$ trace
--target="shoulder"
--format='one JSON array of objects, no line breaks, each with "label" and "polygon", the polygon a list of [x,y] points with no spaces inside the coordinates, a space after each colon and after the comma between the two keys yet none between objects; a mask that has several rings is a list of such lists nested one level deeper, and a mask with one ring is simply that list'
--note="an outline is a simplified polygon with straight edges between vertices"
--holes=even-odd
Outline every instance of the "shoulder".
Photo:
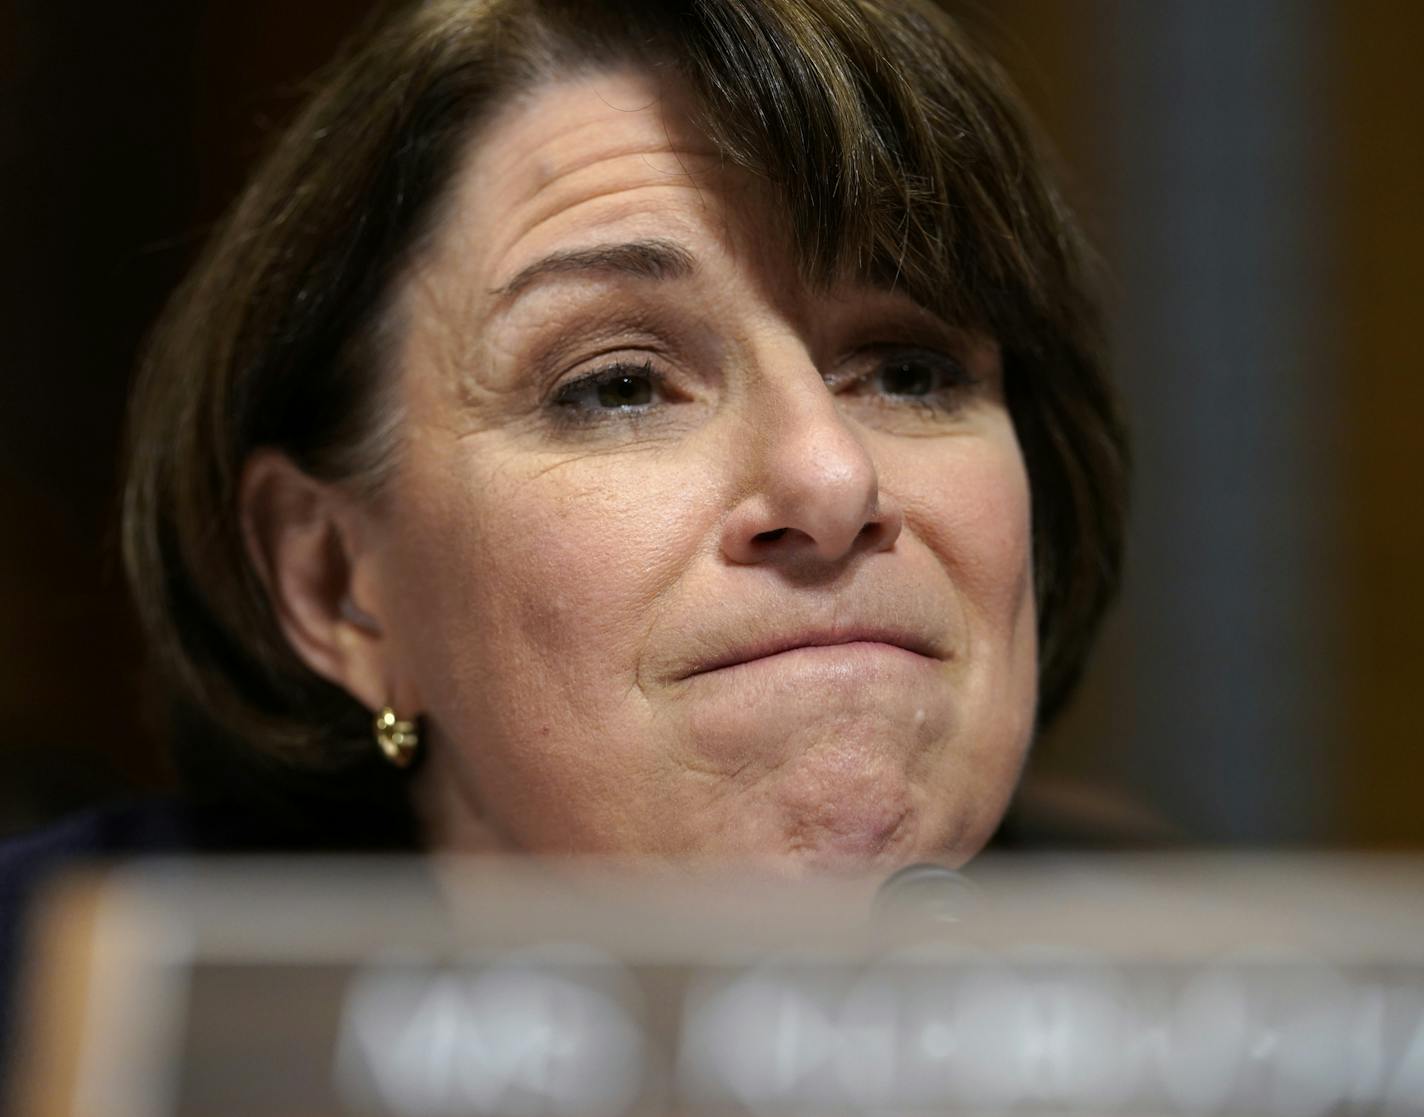
[{"label": "shoulder", "polygon": [[0,918],[9,918],[32,889],[46,877],[72,864],[171,854],[256,851],[283,846],[282,838],[252,815],[229,808],[202,806],[179,799],[163,799],[106,806],[80,813],[33,832],[0,841]]},{"label": "shoulder", "polygon": [[190,839],[191,823],[187,808],[178,803],[158,802],[104,808],[81,813],[41,829],[0,842],[0,911],[11,916],[38,881],[69,863],[147,852],[162,853],[185,849]]},{"label": "shoulder", "polygon": [[79,813],[37,830],[0,841],[0,871],[7,875],[31,865],[74,856],[97,855],[148,848],[182,846],[190,823],[190,808],[179,802],[165,800],[103,807]]}]

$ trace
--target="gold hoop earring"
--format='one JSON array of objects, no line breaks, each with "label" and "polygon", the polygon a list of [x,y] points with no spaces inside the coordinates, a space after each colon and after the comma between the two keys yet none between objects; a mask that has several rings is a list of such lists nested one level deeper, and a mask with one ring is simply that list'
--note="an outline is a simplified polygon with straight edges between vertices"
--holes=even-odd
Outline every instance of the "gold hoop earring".
[{"label": "gold hoop earring", "polygon": [[393,709],[387,704],[374,718],[374,736],[379,748],[388,761],[399,768],[409,767],[415,757],[419,744],[419,734],[414,722],[399,719]]}]

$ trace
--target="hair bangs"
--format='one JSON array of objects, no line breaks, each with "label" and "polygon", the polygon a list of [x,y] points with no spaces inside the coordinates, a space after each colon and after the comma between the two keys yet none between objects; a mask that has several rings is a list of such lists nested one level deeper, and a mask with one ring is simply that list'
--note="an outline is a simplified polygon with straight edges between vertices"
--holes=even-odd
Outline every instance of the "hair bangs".
[{"label": "hair bangs", "polygon": [[998,332],[1012,327],[997,308],[1019,301],[1005,293],[1032,287],[1032,266],[1010,214],[1002,212],[1003,183],[986,180],[1002,167],[997,152],[984,152],[988,109],[982,83],[964,70],[978,59],[945,57],[946,28],[929,28],[927,14],[912,7],[824,0],[814,21],[803,3],[731,4],[693,0],[674,32],[682,71],[704,107],[699,125],[729,161],[769,182],[783,207],[793,251],[805,280],[821,288],[852,279],[901,290],[955,324]]}]

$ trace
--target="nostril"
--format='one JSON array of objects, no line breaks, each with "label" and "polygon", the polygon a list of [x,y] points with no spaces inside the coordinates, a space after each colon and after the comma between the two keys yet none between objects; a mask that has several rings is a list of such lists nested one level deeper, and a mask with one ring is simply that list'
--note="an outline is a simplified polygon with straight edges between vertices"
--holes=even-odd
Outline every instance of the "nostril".
[{"label": "nostril", "polygon": [[757,533],[753,538],[753,542],[764,543],[774,542],[782,538],[786,533],[788,529],[784,527],[777,529]]}]

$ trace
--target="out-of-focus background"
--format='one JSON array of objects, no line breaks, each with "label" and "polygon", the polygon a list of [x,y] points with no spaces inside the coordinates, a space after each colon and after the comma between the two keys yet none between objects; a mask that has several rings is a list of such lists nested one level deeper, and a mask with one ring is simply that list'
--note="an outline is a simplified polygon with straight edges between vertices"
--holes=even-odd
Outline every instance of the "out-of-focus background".
[{"label": "out-of-focus background", "polygon": [[[1371,0],[998,0],[967,9],[969,22],[1014,75],[1062,157],[1070,196],[1108,263],[1120,381],[1136,432],[1138,472],[1127,588],[1077,705],[1036,750],[1024,796],[1036,818],[1082,818],[1209,843],[1424,847],[1424,528],[1418,510],[1424,390],[1424,6]],[[121,422],[136,351],[164,299],[269,138],[299,103],[305,80],[372,5],[356,0],[152,0],[139,6],[10,0],[0,5],[0,735],[0,836],[89,803],[167,788],[170,776],[117,559],[117,470]]]}]

